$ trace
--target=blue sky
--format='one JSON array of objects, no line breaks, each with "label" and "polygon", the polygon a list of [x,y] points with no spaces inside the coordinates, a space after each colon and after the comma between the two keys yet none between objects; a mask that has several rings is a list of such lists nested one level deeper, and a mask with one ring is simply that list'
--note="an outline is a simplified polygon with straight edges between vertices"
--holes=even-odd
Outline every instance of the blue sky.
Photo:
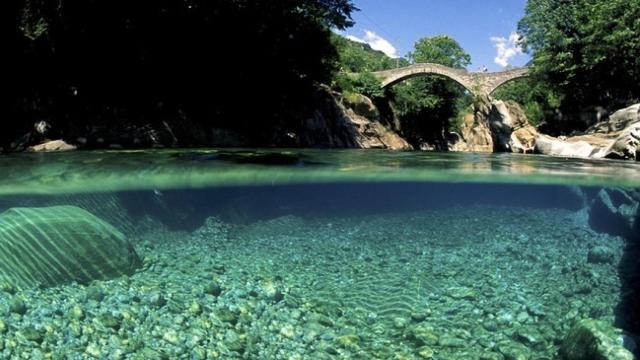
[{"label": "blue sky", "polygon": [[523,66],[529,60],[529,56],[522,53],[515,43],[517,23],[524,14],[526,0],[354,0],[355,5],[361,10],[353,14],[356,25],[343,33],[353,39],[369,43],[373,47],[395,56],[404,56],[412,49],[415,42],[420,38],[442,34],[447,34],[455,38],[471,56],[472,64],[468,69],[474,71],[486,66],[491,71],[501,70],[505,65]]}]

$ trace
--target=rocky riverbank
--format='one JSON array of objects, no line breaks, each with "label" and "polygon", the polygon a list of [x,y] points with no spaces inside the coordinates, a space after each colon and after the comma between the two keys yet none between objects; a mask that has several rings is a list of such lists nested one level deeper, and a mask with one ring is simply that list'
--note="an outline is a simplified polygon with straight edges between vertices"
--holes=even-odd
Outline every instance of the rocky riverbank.
[{"label": "rocky riverbank", "polygon": [[571,136],[555,138],[541,133],[529,123],[525,114],[517,103],[509,101],[505,102],[487,98],[478,98],[475,107],[475,114],[466,116],[460,134],[455,134],[449,150],[456,151],[503,152],[532,153],[561,157],[584,158],[601,158],[631,160],[640,160],[640,103],[618,111],[605,119],[591,126],[584,133],[577,133]]},{"label": "rocky riverbank", "polygon": [[326,86],[317,86],[311,95],[314,106],[305,110],[296,110],[287,116],[296,118],[296,126],[289,125],[287,130],[277,127],[259,136],[252,134],[253,129],[237,129],[209,127],[185,117],[173,118],[162,121],[133,122],[125,119],[113,120],[109,123],[97,120],[83,127],[54,128],[46,121],[35,122],[32,129],[3,148],[0,143],[0,151],[65,151],[78,149],[104,149],[176,147],[294,147],[321,148],[352,148],[406,150],[412,149],[411,145],[400,136],[392,109],[382,110],[367,97],[356,94],[345,95],[332,91]]},{"label": "rocky riverbank", "polygon": [[[616,112],[588,128],[585,132],[566,137],[555,138],[541,133],[529,123],[525,114],[517,103],[510,101],[499,101],[486,96],[475,98],[474,112],[466,115],[458,132],[449,133],[444,142],[436,147],[446,151],[535,153],[563,157],[625,159],[637,161],[640,145],[640,103]],[[299,114],[299,123],[293,131],[275,131],[260,145],[279,147],[342,148],[410,150],[414,147],[402,136],[402,130],[390,104],[375,104],[365,96],[357,94],[346,95],[331,91],[328,87],[318,86],[313,96],[314,108]],[[52,151],[65,151],[80,148],[198,147],[245,147],[254,145],[242,131],[217,128],[207,128],[191,122],[186,117],[137,126],[125,122],[108,126],[104,124],[87,129],[69,129],[62,139],[35,144],[46,139],[51,130],[46,122],[35,123],[33,130],[11,144],[7,150]],[[425,143],[420,145],[420,149],[435,149],[436,145]]]},{"label": "rocky riverbank", "polygon": [[609,118],[590,127],[585,132],[568,137],[554,138],[540,134],[536,139],[536,150],[543,154],[555,156],[572,157],[623,159],[640,160],[640,103],[615,112]]}]

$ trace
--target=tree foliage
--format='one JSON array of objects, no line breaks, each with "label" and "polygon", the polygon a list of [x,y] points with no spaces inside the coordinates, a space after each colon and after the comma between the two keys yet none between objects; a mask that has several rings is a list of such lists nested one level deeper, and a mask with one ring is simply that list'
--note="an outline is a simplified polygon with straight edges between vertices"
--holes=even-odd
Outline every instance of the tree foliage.
[{"label": "tree foliage", "polygon": [[512,81],[499,87],[492,95],[495,99],[502,100],[511,100],[516,102],[521,105],[530,123],[535,126],[548,126],[547,121],[553,121],[556,115],[556,111],[560,106],[560,97],[556,92],[543,81],[535,80],[537,79],[529,77]]},{"label": "tree foliage", "polygon": [[463,68],[467,66],[471,63],[470,55],[464,51],[457,41],[448,35],[438,35],[438,36],[423,38],[417,41],[412,52],[409,53],[408,58],[414,63],[434,63],[456,68]]},{"label": "tree foliage", "polygon": [[352,24],[350,16],[355,8],[350,0],[288,0],[284,1],[250,0],[168,0],[135,2],[120,0],[17,0],[13,9],[15,34],[9,53],[14,55],[19,80],[11,84],[11,115],[14,134],[4,131],[3,137],[26,131],[35,120],[49,120],[58,129],[92,126],[96,123],[143,120],[160,122],[168,118],[187,117],[202,123],[228,128],[253,129],[257,138],[280,126],[294,126],[290,112],[308,107],[314,82],[330,82],[336,70],[337,53],[330,39],[330,28],[342,29]]},{"label": "tree foliage", "polygon": [[[455,126],[455,120],[458,110],[471,103],[463,87],[452,80],[437,76],[423,76],[413,78],[393,87],[390,93],[399,114],[404,135],[415,145],[425,142],[444,148],[444,144],[448,131]],[[454,39],[445,35],[440,35],[421,39],[415,44],[413,51],[409,53],[408,58],[414,63],[435,63],[456,68],[463,68],[470,64],[470,57]]]},{"label": "tree foliage", "polygon": [[563,109],[570,111],[596,105],[612,108],[639,101],[640,95],[640,29],[640,2],[623,0],[528,0],[525,16],[519,23],[519,31],[523,36],[523,45],[533,53],[534,74],[557,90],[562,98]]},{"label": "tree foliage", "polygon": [[382,52],[372,49],[368,44],[356,42],[337,34],[332,34],[332,41],[338,53],[338,66],[342,71],[355,73],[379,71],[408,65],[409,63],[406,59],[402,58],[395,59],[391,58]]}]

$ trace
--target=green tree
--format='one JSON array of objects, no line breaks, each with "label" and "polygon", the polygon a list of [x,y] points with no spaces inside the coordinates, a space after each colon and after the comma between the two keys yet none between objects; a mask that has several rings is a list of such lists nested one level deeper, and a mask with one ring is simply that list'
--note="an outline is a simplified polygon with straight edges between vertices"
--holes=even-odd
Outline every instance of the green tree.
[{"label": "green tree", "polygon": [[[456,126],[456,115],[460,108],[466,107],[470,102],[464,88],[452,80],[437,76],[424,76],[410,79],[393,87],[390,93],[399,114],[403,133],[415,147],[424,141],[441,148],[445,147],[446,138],[449,131]],[[420,39],[414,46],[414,50],[407,55],[412,63],[435,63],[451,67],[462,68],[470,64],[470,55],[464,51],[456,40],[446,35],[441,35]]]},{"label": "green tree", "polygon": [[499,87],[492,95],[495,99],[502,100],[511,100],[516,102],[521,105],[530,123],[535,126],[545,125],[548,119],[553,119],[555,115],[555,111],[560,105],[559,98],[555,91],[544,82],[530,77],[527,78],[517,79]]},{"label": "green tree", "polygon": [[469,54],[465,52],[457,41],[448,35],[440,35],[432,37],[419,39],[414,46],[414,50],[408,54],[408,58],[414,63],[434,63],[456,68],[463,68],[467,66],[472,62]]},{"label": "green tree", "polygon": [[523,36],[523,46],[533,54],[533,72],[535,77],[557,91],[561,101],[562,111],[570,113],[590,106],[599,105],[612,109],[637,101],[640,97],[640,31],[640,2],[623,0],[528,0],[524,17],[519,23],[519,31]]},{"label": "green tree", "polygon": [[367,44],[356,42],[337,34],[332,34],[332,42],[336,48],[338,55],[338,62],[337,67],[345,72],[353,72],[353,73],[378,71],[393,68],[397,66],[407,66],[409,62],[405,59],[395,59],[391,58],[384,53],[373,49]]}]

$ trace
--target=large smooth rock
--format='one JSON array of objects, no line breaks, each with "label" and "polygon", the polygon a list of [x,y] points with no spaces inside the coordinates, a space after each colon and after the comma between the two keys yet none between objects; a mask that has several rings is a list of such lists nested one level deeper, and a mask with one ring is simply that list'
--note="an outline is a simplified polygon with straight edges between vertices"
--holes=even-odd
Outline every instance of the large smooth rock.
[{"label": "large smooth rock", "polygon": [[621,132],[630,127],[632,124],[640,122],[640,104],[636,104],[617,111],[609,116],[605,121],[599,122],[588,128],[585,132],[587,134],[609,134]]},{"label": "large smooth rock", "polygon": [[481,96],[474,99],[474,113],[466,115],[460,131],[459,138],[450,143],[449,150],[456,151],[497,152],[508,152],[529,153],[534,151],[536,137],[538,133],[535,127],[530,125],[524,112],[517,103],[510,101],[503,101],[495,100],[488,96]]},{"label": "large smooth rock", "polygon": [[600,151],[600,148],[594,146],[588,142],[580,140],[568,141],[541,134],[539,134],[536,139],[535,144],[535,150],[541,154],[560,157],[572,157],[585,158],[594,157],[596,153]]},{"label": "large smooth rock", "polygon": [[555,138],[544,135],[537,135],[535,148],[537,152],[547,155],[556,156],[584,158],[605,158],[635,160],[640,160],[640,103],[617,111],[606,120],[592,126],[583,134],[566,138]]},{"label": "large smooth rock", "polygon": [[622,346],[622,335],[620,330],[600,321],[589,319],[585,319],[580,321],[573,326],[561,345],[559,353],[561,359],[566,360],[633,360],[633,354]]},{"label": "large smooth rock", "polygon": [[510,101],[503,101],[495,100],[491,102],[491,110],[488,117],[489,123],[494,140],[494,147],[496,151],[507,151],[523,153],[533,152],[535,144],[535,140],[538,133],[536,129],[530,125],[524,112],[517,103]]},{"label": "large smooth rock", "polygon": [[39,286],[49,287],[72,282],[86,283],[93,280],[102,280],[132,273],[140,264],[139,258],[124,234],[105,221],[78,207],[64,205],[39,208],[11,208],[0,214],[0,278],[20,288]]},{"label": "large smooth rock", "polygon": [[449,147],[451,151],[489,152],[493,152],[494,147],[490,129],[488,123],[483,118],[479,118],[473,114],[465,115],[463,124],[461,130],[461,134],[453,141]]},{"label": "large smooth rock", "polygon": [[49,141],[44,143],[29,147],[27,151],[36,152],[47,152],[62,151],[66,151],[75,150],[76,146],[67,143],[63,140],[55,140]]}]

